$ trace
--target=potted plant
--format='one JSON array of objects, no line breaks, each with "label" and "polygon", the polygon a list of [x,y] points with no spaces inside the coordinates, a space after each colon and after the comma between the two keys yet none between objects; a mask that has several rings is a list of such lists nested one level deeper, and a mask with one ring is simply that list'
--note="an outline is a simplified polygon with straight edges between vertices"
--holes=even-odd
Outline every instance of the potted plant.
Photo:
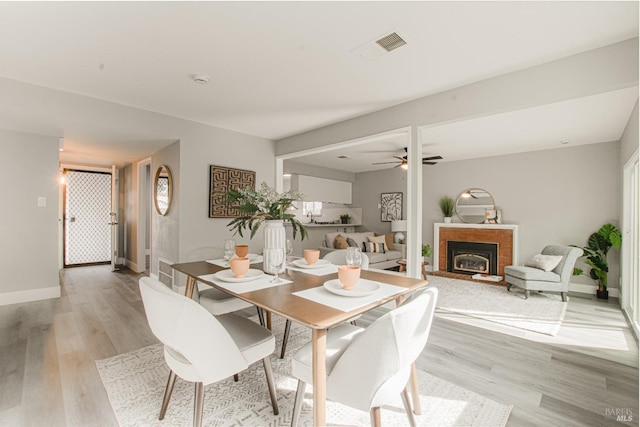
[{"label": "potted plant", "polygon": [[422,244],[422,248],[421,251],[422,255],[422,259],[423,263],[428,263],[426,260],[426,258],[428,258],[432,256],[432,249],[430,245],[426,244]]},{"label": "potted plant", "polygon": [[276,220],[282,223],[287,222],[291,223],[294,240],[299,232],[303,241],[308,235],[307,231],[295,215],[286,211],[295,208],[292,203],[297,200],[302,200],[304,196],[296,191],[290,191],[279,194],[263,181],[258,192],[250,187],[243,189],[232,189],[227,192],[227,204],[238,203],[234,207],[242,214],[231,221],[226,225],[234,232],[243,236],[243,230],[248,228],[251,232],[250,237],[252,239],[263,222]]},{"label": "potted plant", "polygon": [[450,223],[454,212],[455,207],[455,203],[453,199],[449,196],[445,196],[440,199],[439,204],[442,213],[444,217],[444,223]]},{"label": "potted plant", "polygon": [[[585,263],[591,267],[588,276],[598,284],[597,297],[601,299],[608,299],[607,285],[609,268],[608,267],[607,255],[611,247],[620,248],[621,244],[621,233],[616,227],[609,223],[604,225],[596,232],[591,235],[587,242],[587,246],[583,247],[572,245],[571,246],[578,247],[584,250]],[[581,275],[585,272],[579,268],[574,268],[573,275]]]},{"label": "potted plant", "polygon": [[348,224],[349,221],[351,217],[349,214],[344,214],[340,215],[341,224]]}]

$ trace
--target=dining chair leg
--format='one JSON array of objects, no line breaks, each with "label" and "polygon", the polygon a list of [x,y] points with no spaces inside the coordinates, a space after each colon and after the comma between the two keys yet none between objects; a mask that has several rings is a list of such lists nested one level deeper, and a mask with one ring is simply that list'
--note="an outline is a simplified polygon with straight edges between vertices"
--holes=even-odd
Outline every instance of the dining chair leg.
[{"label": "dining chair leg", "polygon": [[258,319],[261,326],[265,327],[265,324],[264,313],[261,308],[256,306],[257,311],[258,315]]},{"label": "dining chair leg", "polygon": [[238,374],[234,374],[233,376],[234,382],[238,382],[239,380],[239,376]]},{"label": "dining chair leg", "polygon": [[273,409],[274,415],[279,415],[279,410],[277,402],[275,386],[272,371],[269,356],[263,358],[263,364],[267,381],[270,396]]},{"label": "dining chair leg", "polygon": [[381,427],[380,407],[375,407],[370,409],[371,425],[373,427]]},{"label": "dining chair leg", "polygon": [[282,345],[280,359],[283,359],[285,355],[288,338],[290,332],[291,324],[291,320],[287,319],[285,324],[285,328],[283,336],[283,340]]},{"label": "dining chair leg", "polygon": [[306,387],[306,383],[299,380],[295,397],[291,423],[291,427],[297,427],[299,419],[304,395]]},{"label": "dining chair leg", "polygon": [[168,405],[177,376],[172,370],[170,373],[167,383],[163,399],[159,416],[159,420],[163,420],[165,416]]},{"label": "dining chair leg", "polygon": [[411,427],[415,427],[416,426],[416,422],[413,411],[411,407],[407,388],[405,387],[402,392],[401,395],[403,404],[409,420],[409,424]]},{"label": "dining chair leg", "polygon": [[203,412],[204,396],[204,386],[202,382],[197,382],[195,385],[195,392],[194,415],[194,419],[193,423],[194,427],[201,427],[202,425]]}]

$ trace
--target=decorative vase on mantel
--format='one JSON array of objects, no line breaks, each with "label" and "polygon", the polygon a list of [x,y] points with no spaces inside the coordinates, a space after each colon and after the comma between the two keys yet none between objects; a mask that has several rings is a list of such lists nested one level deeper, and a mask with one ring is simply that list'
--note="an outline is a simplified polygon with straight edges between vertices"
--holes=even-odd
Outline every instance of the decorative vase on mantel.
[{"label": "decorative vase on mantel", "polygon": [[[273,266],[272,268],[269,258],[269,251],[266,249],[285,249],[286,245],[286,233],[283,220],[265,220],[263,225],[264,231],[263,269],[266,273],[275,274],[276,270]],[[281,273],[285,271],[285,266],[284,263],[278,273]]]},{"label": "decorative vase on mantel", "polygon": [[451,223],[452,221],[452,217],[444,217],[444,223]]}]

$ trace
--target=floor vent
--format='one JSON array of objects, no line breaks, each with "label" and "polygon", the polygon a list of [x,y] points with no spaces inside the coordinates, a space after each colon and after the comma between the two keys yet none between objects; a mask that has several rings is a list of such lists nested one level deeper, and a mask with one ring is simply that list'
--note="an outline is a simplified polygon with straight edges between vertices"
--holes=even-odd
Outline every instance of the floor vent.
[{"label": "floor vent", "polygon": [[158,280],[166,285],[171,289],[173,289],[173,282],[174,284],[173,275],[173,270],[171,266],[174,263],[165,259],[159,258],[158,263]]}]

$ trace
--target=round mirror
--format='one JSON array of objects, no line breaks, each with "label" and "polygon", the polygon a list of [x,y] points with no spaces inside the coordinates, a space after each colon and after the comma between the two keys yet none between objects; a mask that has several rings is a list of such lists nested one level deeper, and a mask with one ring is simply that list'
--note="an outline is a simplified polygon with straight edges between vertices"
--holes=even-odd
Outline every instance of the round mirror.
[{"label": "round mirror", "polygon": [[155,175],[153,197],[156,210],[160,215],[166,215],[171,207],[172,197],[172,186],[173,188],[172,176],[170,170],[167,165],[161,165],[158,169]]},{"label": "round mirror", "polygon": [[495,209],[495,205],[494,200],[490,193],[485,190],[478,188],[471,188],[462,192],[457,198],[455,207],[457,216],[465,223],[479,224],[484,223],[486,210],[491,209],[491,210]]}]

